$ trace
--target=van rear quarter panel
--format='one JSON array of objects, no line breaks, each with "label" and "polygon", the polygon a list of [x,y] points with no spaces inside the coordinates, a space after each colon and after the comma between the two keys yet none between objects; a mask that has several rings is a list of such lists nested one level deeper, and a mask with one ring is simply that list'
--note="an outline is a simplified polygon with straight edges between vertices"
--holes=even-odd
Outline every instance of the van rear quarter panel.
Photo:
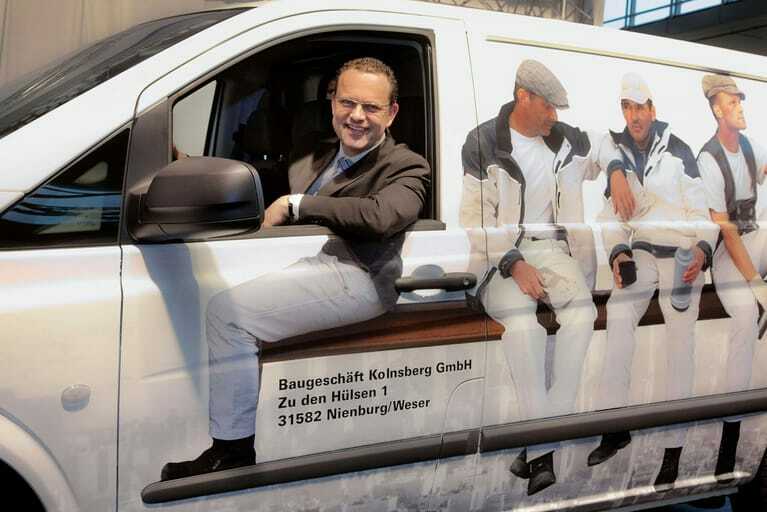
[{"label": "van rear quarter panel", "polygon": [[[464,18],[468,29],[479,122],[494,118],[502,104],[512,100],[517,67],[525,59],[539,60],[559,78],[567,92],[570,108],[558,112],[559,120],[579,128],[606,134],[608,130],[621,132],[626,124],[620,107],[620,80],[625,73],[636,72],[649,84],[658,120],[669,123],[672,131],[691,147],[695,156],[717,127],[701,87],[701,77],[710,72],[736,73],[735,81],[747,96],[744,105],[748,127],[743,133],[767,145],[767,118],[759,114],[767,105],[767,78],[752,74],[766,67],[761,57],[674,41],[566,23],[473,12]],[[571,441],[555,454],[557,484],[535,496],[526,496],[527,481],[509,475],[508,466],[519,450],[482,455],[473,506],[480,510],[601,510],[607,506],[625,506],[659,498],[652,485],[663,457],[662,439],[673,431],[674,427],[638,432],[628,451],[599,466],[587,469],[585,460],[600,438]],[[721,433],[721,421],[712,420],[675,427],[687,431],[677,485],[664,498],[677,497],[719,489],[713,477]],[[639,327],[632,365],[629,406],[664,401],[668,381],[678,377],[666,371],[667,339],[664,325]],[[731,318],[698,321],[695,330],[695,370],[693,397],[726,392],[724,363],[727,359]],[[490,341],[483,422],[487,425],[510,423],[520,419],[513,382],[499,342]],[[603,174],[596,181],[583,184],[584,220],[595,231],[599,268],[596,290],[612,290],[612,278],[597,218],[605,203],[603,196],[606,180]],[[767,417],[755,414],[743,419],[736,469],[738,478],[748,478],[757,468],[767,444]],[[576,410],[584,413],[600,408],[595,399],[607,339],[605,330],[594,332],[583,368]],[[767,352],[763,343],[756,344],[750,390],[766,387]],[[759,219],[763,219],[765,188],[759,186]],[[555,349],[555,336],[548,336],[548,359]]]}]

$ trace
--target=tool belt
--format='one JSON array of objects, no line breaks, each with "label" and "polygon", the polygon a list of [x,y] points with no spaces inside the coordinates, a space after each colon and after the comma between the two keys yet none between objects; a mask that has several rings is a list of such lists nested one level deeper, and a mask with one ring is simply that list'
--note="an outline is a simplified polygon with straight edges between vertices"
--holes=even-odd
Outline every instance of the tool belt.
[{"label": "tool belt", "polygon": [[642,250],[650,253],[657,258],[673,258],[678,247],[672,246],[658,245],[643,241],[636,241],[631,244],[632,250]]}]

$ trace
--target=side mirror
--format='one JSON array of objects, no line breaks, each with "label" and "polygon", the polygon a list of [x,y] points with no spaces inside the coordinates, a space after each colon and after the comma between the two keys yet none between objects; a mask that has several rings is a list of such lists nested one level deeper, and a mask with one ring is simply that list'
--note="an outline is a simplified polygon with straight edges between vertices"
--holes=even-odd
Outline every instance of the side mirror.
[{"label": "side mirror", "polygon": [[145,242],[206,240],[220,237],[244,234],[259,230],[264,214],[264,202],[260,180],[256,169],[244,162],[214,157],[190,157],[174,161],[160,170],[153,178],[146,192],[140,195],[138,221],[131,229],[131,234],[139,241]]}]

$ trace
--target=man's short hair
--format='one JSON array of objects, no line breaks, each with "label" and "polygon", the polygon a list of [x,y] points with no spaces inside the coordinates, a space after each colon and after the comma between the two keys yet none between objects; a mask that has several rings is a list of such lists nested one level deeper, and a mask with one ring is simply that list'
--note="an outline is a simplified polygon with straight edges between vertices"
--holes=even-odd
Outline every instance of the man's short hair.
[{"label": "man's short hair", "polygon": [[384,75],[387,79],[390,85],[391,90],[389,99],[390,103],[396,103],[398,98],[398,82],[391,68],[382,61],[375,58],[367,57],[363,57],[348,61],[340,67],[336,75],[337,81],[343,72],[350,70],[354,70],[367,73],[378,74]]}]

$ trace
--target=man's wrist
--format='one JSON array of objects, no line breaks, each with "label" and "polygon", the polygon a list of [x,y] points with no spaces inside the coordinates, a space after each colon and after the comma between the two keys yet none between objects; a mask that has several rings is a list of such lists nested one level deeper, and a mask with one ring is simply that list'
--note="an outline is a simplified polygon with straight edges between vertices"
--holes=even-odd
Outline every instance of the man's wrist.
[{"label": "man's wrist", "polygon": [[625,178],[626,174],[624,163],[620,160],[617,159],[612,161],[608,165],[607,172],[608,178],[612,178],[614,173],[619,170]]},{"label": "man's wrist", "polygon": [[507,278],[511,276],[511,271],[513,266],[517,261],[524,260],[524,258],[518,248],[513,248],[504,255],[499,262],[498,269],[500,273],[503,278]]},{"label": "man's wrist", "polygon": [[704,262],[701,270],[704,271],[711,267],[712,263],[713,255],[713,251],[710,244],[707,241],[701,240],[696,244],[703,254],[704,258]]}]

